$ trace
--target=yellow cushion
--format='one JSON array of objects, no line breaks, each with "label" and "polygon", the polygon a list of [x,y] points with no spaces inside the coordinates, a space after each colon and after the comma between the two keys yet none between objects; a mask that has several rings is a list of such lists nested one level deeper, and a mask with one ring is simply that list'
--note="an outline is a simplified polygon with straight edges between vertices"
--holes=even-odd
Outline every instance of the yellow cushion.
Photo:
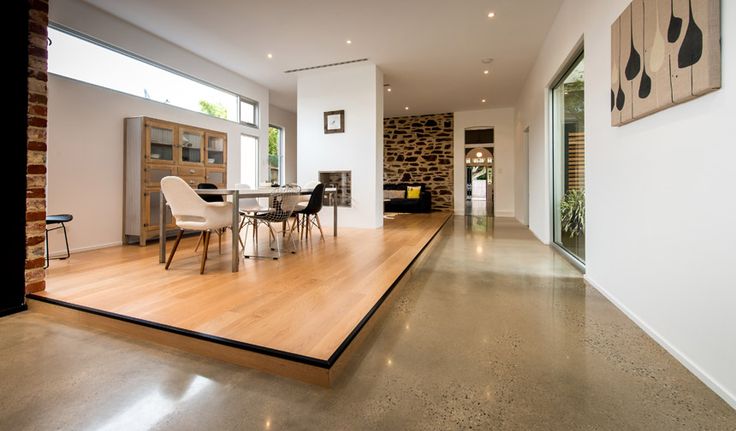
[{"label": "yellow cushion", "polygon": [[419,199],[420,197],[421,187],[417,186],[408,186],[407,189],[407,199]]}]

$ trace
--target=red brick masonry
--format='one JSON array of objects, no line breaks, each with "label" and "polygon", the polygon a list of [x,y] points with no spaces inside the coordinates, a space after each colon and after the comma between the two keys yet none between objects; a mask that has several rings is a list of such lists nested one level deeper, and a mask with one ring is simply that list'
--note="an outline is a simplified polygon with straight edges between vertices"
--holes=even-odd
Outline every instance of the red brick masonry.
[{"label": "red brick masonry", "polygon": [[48,0],[29,0],[29,44],[28,93],[27,172],[26,224],[26,250],[25,281],[26,293],[41,291],[45,288],[44,275],[44,239],[46,208],[46,199],[45,190],[46,186],[47,118],[47,42],[48,11],[49,7]]}]

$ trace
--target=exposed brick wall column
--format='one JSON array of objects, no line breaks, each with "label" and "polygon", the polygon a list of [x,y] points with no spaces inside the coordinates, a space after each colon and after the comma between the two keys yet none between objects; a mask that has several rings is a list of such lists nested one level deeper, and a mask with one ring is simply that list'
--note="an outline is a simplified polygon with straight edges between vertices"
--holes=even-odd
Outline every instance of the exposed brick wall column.
[{"label": "exposed brick wall column", "polygon": [[26,224],[26,254],[25,277],[26,293],[39,291],[45,288],[44,275],[44,242],[46,207],[46,157],[47,147],[46,143],[47,131],[47,36],[49,0],[28,0],[29,8],[29,21],[28,116],[27,149],[28,153],[27,168]]},{"label": "exposed brick wall column", "polygon": [[385,184],[410,183],[424,183],[432,195],[432,209],[451,211],[453,207],[453,190],[454,178],[453,169],[454,115],[451,113],[430,115],[388,118],[384,120],[384,180]]}]

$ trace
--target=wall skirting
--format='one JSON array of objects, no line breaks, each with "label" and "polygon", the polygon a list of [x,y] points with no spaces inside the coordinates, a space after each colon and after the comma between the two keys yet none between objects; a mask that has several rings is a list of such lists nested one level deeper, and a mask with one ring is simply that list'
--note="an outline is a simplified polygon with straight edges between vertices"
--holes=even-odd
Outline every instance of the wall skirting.
[{"label": "wall skirting", "polygon": [[598,291],[612,303],[656,342],[680,362],[684,366],[707,386],[728,403],[732,408],[736,409],[736,395],[731,393],[721,385],[687,356],[669,342],[635,313],[627,307],[603,287],[594,281],[588,275],[584,275],[584,280],[588,285]]},{"label": "wall skirting", "polygon": [[[70,249],[70,253],[77,253],[96,250],[113,247],[119,246],[123,245],[122,241],[114,242],[83,247],[73,248]],[[50,252],[50,257],[53,258],[61,257],[66,255],[66,249],[56,250],[57,251]]]},{"label": "wall skirting", "polygon": [[515,214],[514,211],[495,211],[495,217],[502,217],[511,218],[515,218]]}]

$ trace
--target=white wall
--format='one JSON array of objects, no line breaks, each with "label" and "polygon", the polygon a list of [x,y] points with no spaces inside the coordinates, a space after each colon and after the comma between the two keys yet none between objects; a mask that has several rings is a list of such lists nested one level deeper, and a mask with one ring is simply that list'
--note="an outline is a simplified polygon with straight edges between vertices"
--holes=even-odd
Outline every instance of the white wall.
[{"label": "white wall", "polygon": [[[339,226],[375,228],[383,225],[382,178],[383,164],[383,74],[373,63],[361,64],[337,67],[324,70],[301,73],[298,79],[297,119],[299,143],[297,150],[299,184],[318,179],[318,171],[352,170],[352,208],[339,208]],[[325,134],[323,127],[323,112],[345,109],[345,133]],[[331,216],[331,210],[323,212],[323,225],[329,225],[327,221]]]},{"label": "white wall", "polygon": [[[114,91],[51,74],[48,83],[49,98],[48,111],[48,171],[47,202],[49,213],[72,213],[75,220],[68,225],[70,246],[73,252],[120,244],[122,235],[124,118],[132,116],[148,116],[228,133],[228,185],[240,182],[240,135],[250,129],[236,123]],[[56,231],[50,239],[52,253],[59,252],[63,246],[63,239]]]},{"label": "white wall", "polygon": [[271,105],[269,109],[269,124],[283,128],[284,138],[284,159],[285,179],[286,183],[292,183],[297,181],[297,121],[296,113],[291,112],[275,106]]},{"label": "white wall", "polygon": [[494,210],[495,216],[504,217],[513,217],[515,213],[514,170],[514,108],[508,108],[454,112],[454,209],[456,214],[465,214],[465,155],[467,151],[465,147],[465,129],[473,127],[493,127],[495,136],[494,153],[494,161],[495,201]]},{"label": "white wall", "polygon": [[[47,203],[49,213],[71,212],[76,219],[68,225],[70,246],[73,251],[92,249],[121,243],[122,234],[123,152],[123,118],[131,116],[147,116],[228,132],[228,184],[239,183],[240,165],[240,133],[258,136],[261,149],[261,178],[265,178],[267,171],[267,148],[269,112],[268,89],[87,4],[77,0],[58,0],[51,3],[50,18],[52,22],[85,34],[109,44],[259,102],[261,127],[256,129],[175,107],[53,75],[49,76],[48,173]],[[50,235],[50,251],[57,254],[63,248],[63,239],[58,231]]]},{"label": "white wall", "polygon": [[514,134],[515,138],[514,151],[514,163],[515,169],[514,173],[515,217],[521,223],[527,226],[529,225],[529,171],[528,173],[529,146],[527,128],[519,125],[519,121],[515,117],[514,122]]},{"label": "white wall", "polygon": [[[50,21],[86,35],[149,60],[216,86],[259,102],[260,129],[246,128],[247,133],[258,137],[262,155],[267,153],[269,114],[269,93],[268,89],[245,77],[196,55],[185,49],[152,34],[80,0],[54,0],[50,5]],[[268,171],[267,158],[263,156],[261,166],[261,178],[265,178]]]},{"label": "white wall", "polygon": [[[585,40],[587,243],[587,280],[600,290],[701,379],[736,408],[736,275],[735,170],[736,148],[733,141],[736,112],[736,89],[729,80],[736,69],[736,29],[726,24],[722,32],[724,89],[618,128],[610,127],[610,25],[628,4],[630,0],[566,0],[530,74],[518,104],[517,137],[525,126],[530,126],[531,167],[530,171],[530,226],[534,233],[546,241],[550,240],[549,160],[548,87],[581,38]],[[722,23],[736,23],[736,4],[722,1]]]}]

